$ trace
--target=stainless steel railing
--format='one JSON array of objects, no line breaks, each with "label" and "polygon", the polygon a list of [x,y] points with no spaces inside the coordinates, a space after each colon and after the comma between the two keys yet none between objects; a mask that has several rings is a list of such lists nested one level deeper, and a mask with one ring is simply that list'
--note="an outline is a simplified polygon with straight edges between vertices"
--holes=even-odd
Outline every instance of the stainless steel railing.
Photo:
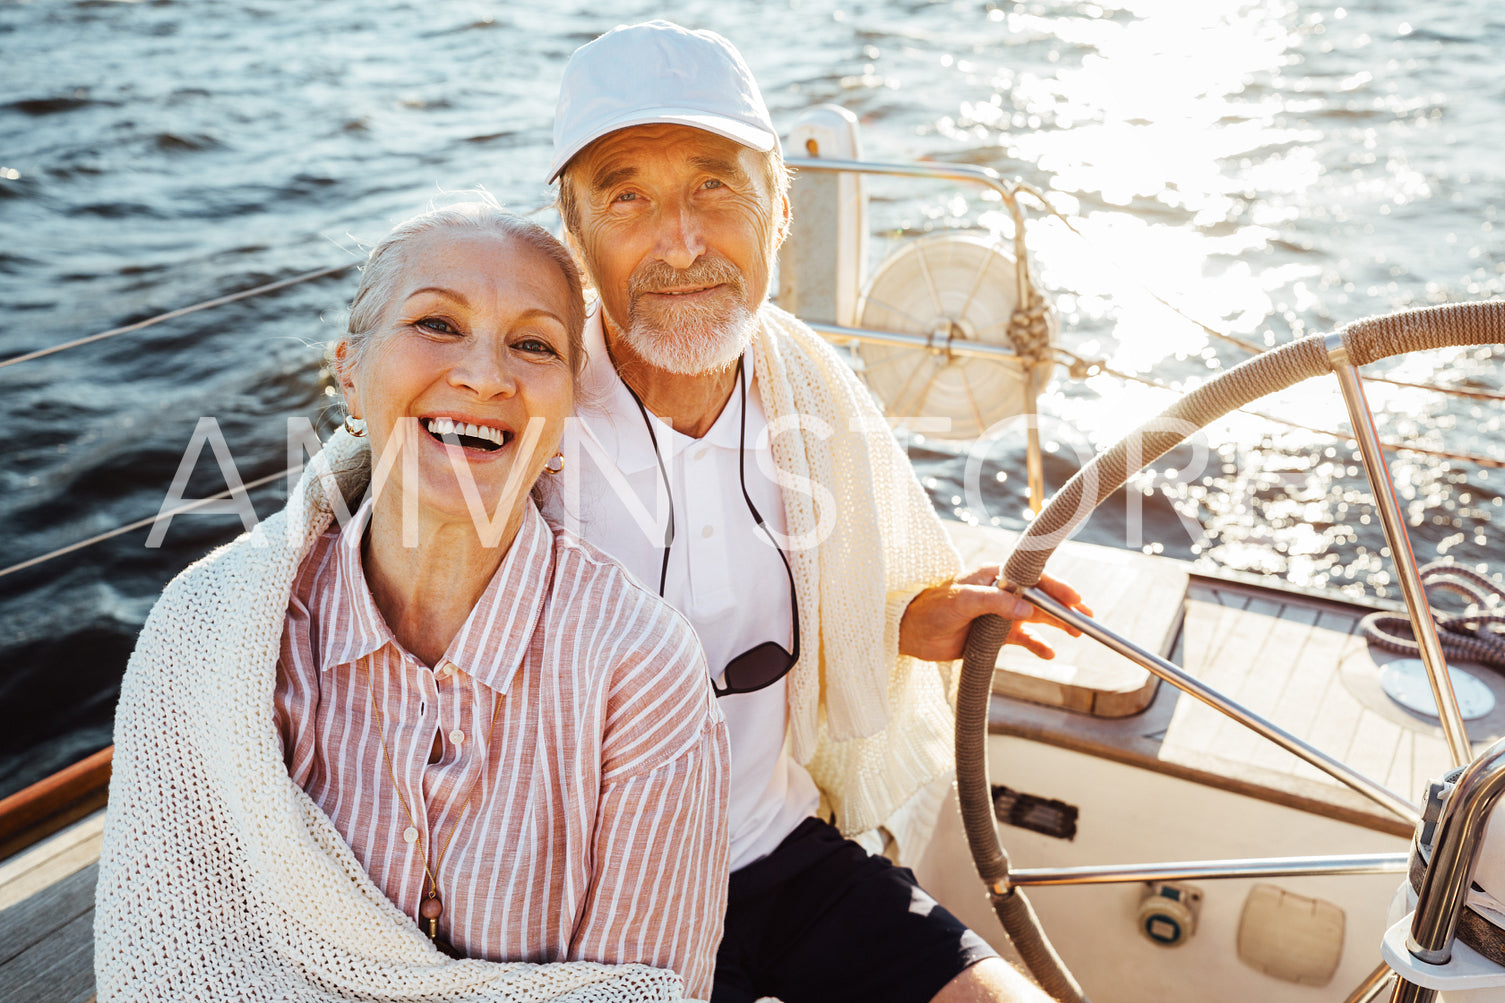
[{"label": "stainless steel railing", "polygon": [[1012,887],[1170,881],[1233,878],[1260,878],[1362,874],[1405,873],[1410,854],[1399,852],[1349,855],[1259,858],[1056,868],[1017,868],[1010,871],[1006,883]]},{"label": "stainless steel railing", "polygon": [[[1041,193],[1023,181],[1008,182],[994,170],[982,166],[900,163],[805,157],[789,157],[784,161],[788,167],[801,171],[903,177],[958,181],[982,185],[997,193],[1008,208],[1014,223],[1013,239],[1017,302],[1021,308],[1028,303],[1031,285],[1029,261],[1024,236],[1024,216],[1017,196],[1027,192],[1045,206],[1049,204]],[[823,323],[810,323],[812,328],[827,338],[922,349],[952,355],[1017,358],[1018,354],[1009,348],[953,339],[948,333],[930,336],[878,331]],[[1026,428],[1026,461],[1030,508],[1037,513],[1044,505],[1043,453],[1037,422],[1031,421]]]},{"label": "stainless steel railing", "polygon": [[1022,597],[1060,620],[1126,657],[1172,685],[1245,726],[1386,808],[1413,826],[1419,824],[1421,816],[1415,805],[1389,789],[1365,776],[1184,672],[1181,668],[1054,599],[1041,588],[1022,589]]},{"label": "stainless steel railing", "polygon": [[[1428,965],[1443,965],[1451,961],[1455,937],[1481,851],[1489,816],[1505,792],[1505,738],[1495,743],[1467,767],[1459,777],[1441,810],[1432,856],[1420,888],[1406,948],[1415,959]],[[1438,992],[1412,983],[1400,977],[1392,993],[1391,1003],[1431,1003]]]}]

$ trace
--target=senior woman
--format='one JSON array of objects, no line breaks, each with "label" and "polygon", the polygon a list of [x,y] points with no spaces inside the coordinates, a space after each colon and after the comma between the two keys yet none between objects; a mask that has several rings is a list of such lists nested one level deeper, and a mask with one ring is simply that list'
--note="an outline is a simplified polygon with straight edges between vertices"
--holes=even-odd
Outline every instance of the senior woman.
[{"label": "senior woman", "polygon": [[[96,965],[99,999],[668,999],[709,993],[726,887],[726,736],[697,643],[686,622],[604,556],[542,520],[528,490],[563,460],[556,452],[583,360],[581,284],[568,254],[546,231],[481,202],[438,209],[402,224],[371,253],[333,362],[350,416],[274,518],[185,571],[165,591],[144,628],[123,683],[116,727],[116,756],[97,895]],[[366,496],[351,519],[343,499]]]}]

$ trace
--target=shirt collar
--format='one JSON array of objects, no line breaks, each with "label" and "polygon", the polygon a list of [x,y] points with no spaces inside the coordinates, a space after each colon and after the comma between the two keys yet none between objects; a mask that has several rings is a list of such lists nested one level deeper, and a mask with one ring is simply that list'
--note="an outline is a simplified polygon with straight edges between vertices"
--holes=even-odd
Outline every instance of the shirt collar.
[{"label": "shirt collar", "polygon": [[[656,465],[652,441],[646,431],[637,402],[615,369],[605,343],[603,313],[598,300],[588,316],[583,337],[586,361],[582,377],[582,398],[591,402],[577,407],[576,416],[584,434],[593,438],[624,473],[633,474]],[[735,390],[710,430],[698,440],[674,431],[670,425],[648,411],[648,417],[666,460],[697,443],[733,450],[738,449],[741,435],[740,391]],[[742,359],[749,405],[756,406],[756,377],[753,349],[749,344]]]},{"label": "shirt collar", "polygon": [[342,631],[323,630],[324,649],[321,667],[326,670],[334,666],[352,663],[373,653],[389,643],[397,643],[375,603],[364,575],[361,549],[365,528],[371,516],[373,499],[368,496],[354,515],[340,532],[335,543],[335,591],[344,599],[342,604],[350,613],[348,628]]},{"label": "shirt collar", "polygon": [[553,533],[530,498],[526,504],[523,522],[505,558],[446,652],[445,659],[498,693],[506,693],[528,651],[548,595],[553,587]]},{"label": "shirt collar", "polygon": [[[526,654],[552,584],[553,533],[529,498],[522,524],[504,559],[442,658],[496,692],[505,694]],[[363,658],[389,644],[404,652],[376,605],[363,573],[361,542],[373,503],[369,497],[341,532],[336,544],[336,587],[352,614],[347,632],[326,632],[321,668],[325,670]]]}]

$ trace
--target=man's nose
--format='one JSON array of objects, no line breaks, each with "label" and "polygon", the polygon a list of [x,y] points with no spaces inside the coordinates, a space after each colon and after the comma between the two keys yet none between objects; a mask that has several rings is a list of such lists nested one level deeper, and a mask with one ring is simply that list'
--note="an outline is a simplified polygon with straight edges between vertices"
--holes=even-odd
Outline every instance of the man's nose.
[{"label": "man's nose", "polygon": [[679,205],[667,209],[661,216],[658,237],[657,256],[666,263],[677,270],[687,270],[706,250],[698,216],[689,206]]}]

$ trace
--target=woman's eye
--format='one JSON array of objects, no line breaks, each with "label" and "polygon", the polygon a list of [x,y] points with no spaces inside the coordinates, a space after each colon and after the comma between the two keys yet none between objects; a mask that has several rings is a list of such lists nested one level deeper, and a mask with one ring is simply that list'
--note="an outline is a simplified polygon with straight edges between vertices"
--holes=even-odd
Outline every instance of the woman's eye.
[{"label": "woman's eye", "polygon": [[437,333],[448,334],[458,334],[457,329],[447,321],[438,318],[428,317],[415,321],[415,326]]},{"label": "woman's eye", "polygon": [[520,350],[532,354],[553,355],[557,354],[554,349],[549,343],[537,338],[528,337],[515,343],[515,347]]}]

